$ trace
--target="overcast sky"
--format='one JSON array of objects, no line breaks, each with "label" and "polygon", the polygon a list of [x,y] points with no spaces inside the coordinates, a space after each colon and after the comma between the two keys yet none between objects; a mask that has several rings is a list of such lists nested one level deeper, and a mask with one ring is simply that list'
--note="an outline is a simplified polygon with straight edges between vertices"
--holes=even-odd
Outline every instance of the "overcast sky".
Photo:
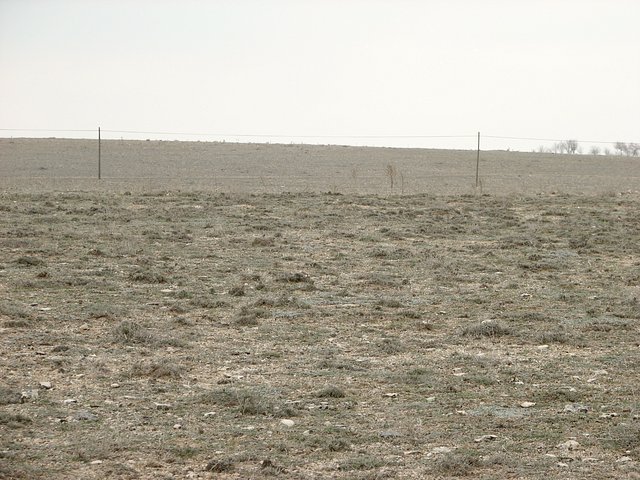
[{"label": "overcast sky", "polygon": [[[486,135],[559,139],[640,141],[640,0],[283,0],[136,0],[0,0],[0,128],[49,129],[92,129],[221,134],[228,140],[422,146],[474,148],[477,130]],[[487,147],[531,149],[545,142],[483,139]],[[393,136],[466,135],[470,138],[312,138],[333,135]],[[0,132],[0,136],[94,136],[83,132]],[[105,133],[105,137],[161,138],[147,134]],[[171,135],[165,138],[209,140],[223,137]],[[283,136],[278,138],[237,137],[254,134]]]}]

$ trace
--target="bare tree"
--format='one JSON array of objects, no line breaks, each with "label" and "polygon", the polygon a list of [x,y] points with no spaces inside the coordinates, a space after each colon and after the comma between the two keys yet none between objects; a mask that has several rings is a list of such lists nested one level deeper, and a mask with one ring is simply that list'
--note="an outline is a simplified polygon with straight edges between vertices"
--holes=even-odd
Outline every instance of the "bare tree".
[{"label": "bare tree", "polygon": [[621,155],[628,155],[628,151],[627,144],[623,142],[617,142],[614,144],[614,148],[616,152],[616,154]]},{"label": "bare tree", "polygon": [[592,146],[589,151],[590,155],[600,155],[601,151],[600,147],[596,146]]},{"label": "bare tree", "polygon": [[578,148],[578,144],[577,140],[569,139],[571,140],[567,140],[563,143],[565,143],[567,153],[571,154],[575,154],[577,152]]}]

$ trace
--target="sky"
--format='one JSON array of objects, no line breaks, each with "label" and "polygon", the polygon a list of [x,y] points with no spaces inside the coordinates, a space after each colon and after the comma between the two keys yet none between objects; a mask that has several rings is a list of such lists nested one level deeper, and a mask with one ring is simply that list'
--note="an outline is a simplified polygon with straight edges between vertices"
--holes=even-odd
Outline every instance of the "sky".
[{"label": "sky", "polygon": [[[0,137],[94,137],[99,126],[105,138],[147,138],[432,147],[474,149],[480,131],[484,148],[530,150],[558,138],[588,142],[640,141],[640,0],[299,0],[0,0]],[[491,137],[525,137],[535,141]]]}]

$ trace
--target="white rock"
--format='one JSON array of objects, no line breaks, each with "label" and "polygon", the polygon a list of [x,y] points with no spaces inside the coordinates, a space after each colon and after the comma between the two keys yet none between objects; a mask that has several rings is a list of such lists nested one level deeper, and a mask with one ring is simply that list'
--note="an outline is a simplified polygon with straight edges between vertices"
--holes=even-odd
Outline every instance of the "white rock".
[{"label": "white rock", "polygon": [[580,445],[577,441],[573,440],[568,440],[568,441],[558,444],[556,447],[562,450],[563,450],[569,451],[577,449]]},{"label": "white rock", "polygon": [[291,427],[295,425],[295,423],[293,420],[287,419],[283,419],[279,422],[283,425],[289,427]]},{"label": "white rock", "polygon": [[452,452],[452,448],[443,446],[439,447],[434,447],[431,451],[432,453],[437,454],[444,454]]},{"label": "white rock", "polygon": [[45,389],[51,389],[52,387],[52,386],[51,382],[48,382],[44,381],[39,383],[40,387],[44,388]]},{"label": "white rock", "polygon": [[530,408],[536,405],[536,403],[534,402],[530,402],[526,401],[528,402],[522,402],[520,405],[520,407],[525,408]]},{"label": "white rock", "polygon": [[486,435],[483,435],[474,439],[475,442],[480,443],[478,442],[491,441],[497,439],[497,436],[495,435],[490,434]]}]

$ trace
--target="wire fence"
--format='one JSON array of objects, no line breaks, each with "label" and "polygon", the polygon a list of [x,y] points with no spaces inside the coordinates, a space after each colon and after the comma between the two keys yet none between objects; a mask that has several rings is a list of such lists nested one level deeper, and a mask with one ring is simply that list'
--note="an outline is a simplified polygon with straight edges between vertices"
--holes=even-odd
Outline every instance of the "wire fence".
[{"label": "wire fence", "polygon": [[[470,134],[450,135],[313,135],[235,134],[99,129],[0,129],[0,172],[0,181],[5,188],[22,185],[52,188],[181,189],[254,192],[325,191],[364,193],[475,193],[600,192],[637,191],[640,187],[640,159],[615,147],[632,147],[640,143],[596,140],[566,140],[549,138]],[[369,148],[365,146],[389,146],[419,143],[423,148]],[[536,146],[523,152],[509,146],[524,141]],[[589,154],[579,155],[581,144],[592,145]],[[573,146],[575,155],[556,155],[565,151]]]}]

